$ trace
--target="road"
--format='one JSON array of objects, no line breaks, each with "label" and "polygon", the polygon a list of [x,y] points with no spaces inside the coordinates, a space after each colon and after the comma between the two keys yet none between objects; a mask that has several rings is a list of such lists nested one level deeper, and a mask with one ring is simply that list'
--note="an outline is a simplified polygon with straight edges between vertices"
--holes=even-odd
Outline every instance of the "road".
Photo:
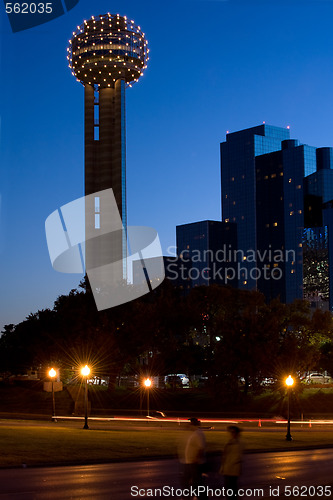
[{"label": "road", "polygon": [[[0,470],[0,500],[130,500],[134,498],[179,498],[180,493],[170,496],[152,495],[148,489],[167,487],[179,488],[178,477],[178,464],[176,460],[160,460],[124,463],[82,466],[75,466],[36,468],[6,469]],[[333,483],[333,449],[273,453],[247,454],[244,458],[244,472],[239,486],[245,488],[243,498],[274,498],[271,488],[280,488],[279,494],[283,494],[287,485],[303,487],[302,492],[307,495],[295,495],[290,498],[313,498],[314,490],[310,486]],[[212,488],[222,487],[221,481],[211,477],[210,484]],[[323,498],[333,498],[333,495],[324,495]]]}]

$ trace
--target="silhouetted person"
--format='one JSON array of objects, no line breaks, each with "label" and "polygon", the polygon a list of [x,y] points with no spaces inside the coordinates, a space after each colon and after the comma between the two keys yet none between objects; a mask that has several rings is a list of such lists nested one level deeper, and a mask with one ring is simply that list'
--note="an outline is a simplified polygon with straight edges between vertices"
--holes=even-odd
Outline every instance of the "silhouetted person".
[{"label": "silhouetted person", "polygon": [[223,452],[220,472],[224,477],[224,484],[225,488],[233,491],[233,495],[229,498],[238,498],[238,479],[241,473],[242,465],[243,446],[240,439],[240,435],[241,429],[234,425],[230,425],[227,429],[230,434],[230,438],[226,444]]}]

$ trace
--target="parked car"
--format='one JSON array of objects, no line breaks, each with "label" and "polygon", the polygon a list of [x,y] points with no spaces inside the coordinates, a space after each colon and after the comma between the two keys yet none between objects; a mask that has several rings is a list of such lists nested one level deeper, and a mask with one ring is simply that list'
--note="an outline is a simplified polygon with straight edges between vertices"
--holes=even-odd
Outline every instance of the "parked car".
[{"label": "parked car", "polygon": [[189,378],[184,374],[170,374],[165,377],[165,383],[169,384],[172,386],[178,386],[182,387],[183,386],[187,386],[189,383]]},{"label": "parked car", "polygon": [[181,380],[183,385],[188,385],[190,380],[189,379],[187,375],[183,374],[177,374],[178,378],[179,376]]},{"label": "parked car", "polygon": [[262,386],[271,386],[275,384],[276,381],[277,380],[271,377],[267,378],[267,377],[263,379],[261,383]]},{"label": "parked car", "polygon": [[308,383],[328,383],[329,381],[329,377],[324,375],[325,374],[317,373],[311,373],[305,378],[305,382]]},{"label": "parked car", "polygon": [[165,383],[168,387],[169,386],[174,389],[177,388],[182,388],[183,385],[182,382],[181,378],[177,375],[169,375],[165,377]]}]

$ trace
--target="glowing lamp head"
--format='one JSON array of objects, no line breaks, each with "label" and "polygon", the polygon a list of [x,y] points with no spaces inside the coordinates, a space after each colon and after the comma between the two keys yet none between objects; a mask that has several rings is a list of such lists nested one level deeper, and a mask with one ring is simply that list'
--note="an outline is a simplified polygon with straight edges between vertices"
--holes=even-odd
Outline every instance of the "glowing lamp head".
[{"label": "glowing lamp head", "polygon": [[289,387],[290,387],[294,384],[294,380],[291,376],[290,374],[285,381],[286,385]]},{"label": "glowing lamp head", "polygon": [[81,368],[81,374],[86,377],[90,374],[90,369],[87,364],[86,366],[85,364],[85,366]]},{"label": "glowing lamp head", "polygon": [[138,81],[147,65],[149,49],[147,40],[140,27],[118,14],[107,14],[93,17],[77,28],[69,42],[68,53],[67,57],[72,74],[83,84],[92,84],[102,87],[113,87],[116,80],[122,79],[128,84]]},{"label": "glowing lamp head", "polygon": [[147,388],[151,387],[152,383],[152,380],[148,378],[146,380],[145,378],[144,384],[146,388]]},{"label": "glowing lamp head", "polygon": [[48,374],[50,378],[54,378],[55,377],[57,373],[55,369],[53,368],[51,368],[48,373]]}]

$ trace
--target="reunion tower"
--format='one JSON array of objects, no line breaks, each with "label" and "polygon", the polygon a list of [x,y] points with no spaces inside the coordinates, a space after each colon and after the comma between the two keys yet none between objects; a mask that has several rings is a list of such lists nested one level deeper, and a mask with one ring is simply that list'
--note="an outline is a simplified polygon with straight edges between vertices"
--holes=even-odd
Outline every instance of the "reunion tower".
[{"label": "reunion tower", "polygon": [[98,232],[103,222],[103,208],[100,203],[99,199],[95,198],[94,206],[86,207],[85,223],[87,232],[96,231],[96,238],[91,239],[88,247],[86,241],[86,268],[97,266],[110,257],[108,253],[112,252],[112,259],[122,259],[126,254],[126,230],[127,226],[126,203],[126,139],[125,116],[125,88],[138,80],[146,67],[149,52],[144,33],[133,21],[121,16],[108,13],[90,19],[77,28],[69,42],[68,55],[69,64],[73,75],[84,85],[85,159],[85,196],[104,190],[112,188],[124,229],[120,238],[98,238]]}]

